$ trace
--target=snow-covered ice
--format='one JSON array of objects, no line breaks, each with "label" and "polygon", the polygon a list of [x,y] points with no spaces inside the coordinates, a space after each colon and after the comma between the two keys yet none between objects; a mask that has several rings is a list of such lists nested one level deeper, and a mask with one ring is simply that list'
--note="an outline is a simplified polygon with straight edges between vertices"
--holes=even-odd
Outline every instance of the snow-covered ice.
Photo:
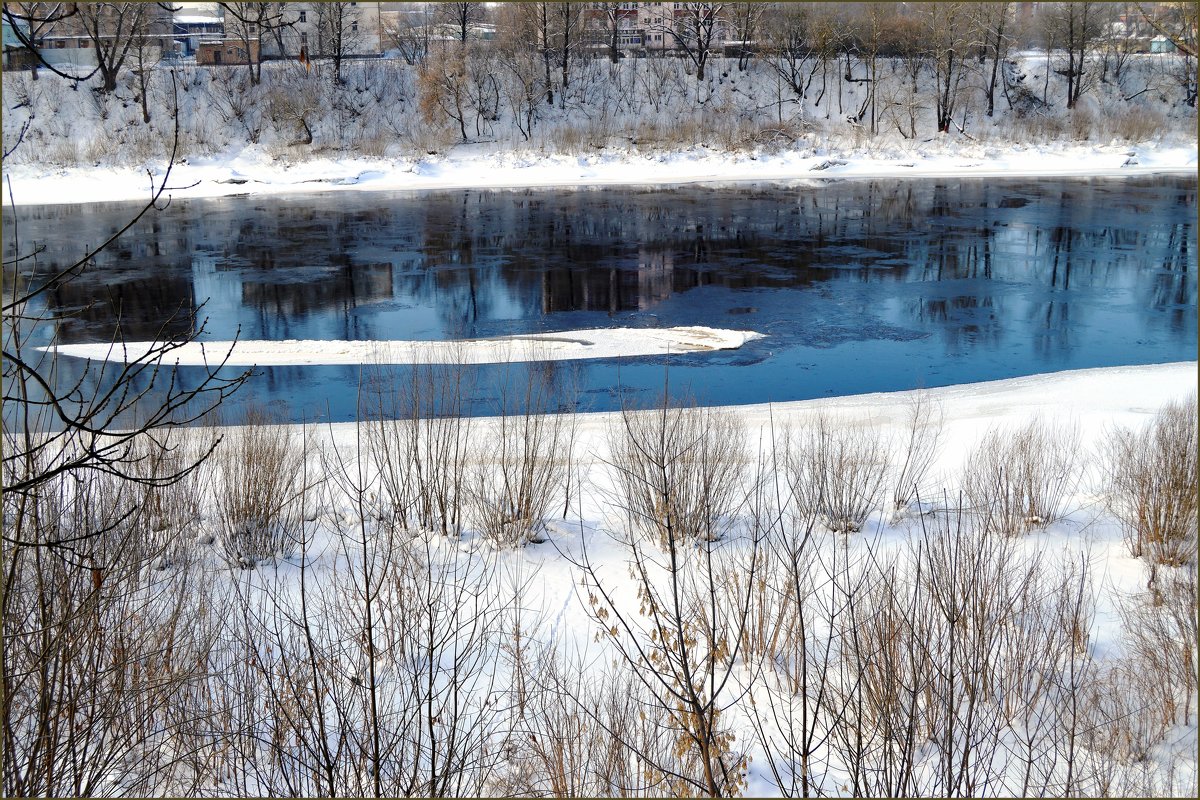
[{"label": "snow-covered ice", "polygon": [[[287,340],[191,341],[172,346],[161,358],[169,364],[249,366],[446,363],[483,364],[522,361],[549,361],[644,356],[735,349],[764,335],[758,333],[698,326],[666,328],[617,328],[522,334],[492,338],[443,341],[330,340]],[[100,361],[132,362],[143,359],[161,344],[150,342],[59,344],[58,354]]]}]

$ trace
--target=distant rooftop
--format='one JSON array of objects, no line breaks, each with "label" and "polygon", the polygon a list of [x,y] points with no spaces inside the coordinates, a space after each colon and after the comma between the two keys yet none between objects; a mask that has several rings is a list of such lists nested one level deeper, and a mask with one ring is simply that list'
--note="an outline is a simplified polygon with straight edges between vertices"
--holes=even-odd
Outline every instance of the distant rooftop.
[{"label": "distant rooftop", "polygon": [[172,21],[179,24],[223,24],[224,20],[222,18],[206,14],[175,14]]}]

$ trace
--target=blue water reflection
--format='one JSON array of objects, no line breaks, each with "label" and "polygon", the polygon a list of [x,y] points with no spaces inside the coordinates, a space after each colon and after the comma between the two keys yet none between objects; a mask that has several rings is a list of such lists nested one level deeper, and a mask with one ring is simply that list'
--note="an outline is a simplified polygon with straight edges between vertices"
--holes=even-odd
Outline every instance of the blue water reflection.
[{"label": "blue water reflection", "polygon": [[[189,333],[188,311],[207,318],[204,338],[301,339],[441,339],[595,327],[701,325],[755,330],[768,335],[736,351],[672,357],[669,380],[713,404],[780,401],[987,380],[1065,369],[1194,359],[1197,346],[1196,180],[1191,178],[847,181],[815,184],[337,194],[176,202],[143,220],[82,277],[43,295],[43,311],[61,316],[60,341],[108,341],[118,329],[130,340]],[[353,419],[365,371],[356,367],[278,367],[261,370],[239,402],[275,403],[293,418]],[[45,245],[31,275],[49,275],[124,224],[132,205],[21,208],[22,246]],[[582,409],[610,409],[624,397],[651,396],[664,384],[663,359],[639,358],[561,366]],[[475,414],[492,411],[497,367],[473,368]],[[5,215],[5,254],[11,258],[10,214]]]}]

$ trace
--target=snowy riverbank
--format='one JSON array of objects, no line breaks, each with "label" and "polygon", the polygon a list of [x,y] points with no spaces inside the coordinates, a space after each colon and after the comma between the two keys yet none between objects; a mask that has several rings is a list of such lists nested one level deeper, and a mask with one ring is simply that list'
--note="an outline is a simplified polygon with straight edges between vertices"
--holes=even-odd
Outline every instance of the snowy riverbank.
[{"label": "snowy riverbank", "polygon": [[[703,182],[809,182],[845,179],[1048,177],[1126,177],[1159,174],[1196,174],[1196,146],[1098,145],[1021,146],[983,145],[960,141],[952,148],[930,144],[902,144],[859,150],[829,146],[764,155],[728,153],[696,147],[670,154],[644,155],[632,150],[577,156],[487,152],[479,146],[459,146],[442,155],[418,159],[318,158],[297,162],[276,159],[252,148],[227,158],[199,158],[175,165],[171,172],[167,195],[177,198],[299,194],[364,190],[412,191],[469,188],[584,188],[611,185],[666,185]],[[147,200],[152,176],[156,186],[162,184],[162,169],[142,170],[111,167],[48,168],[41,165],[21,164],[5,168],[15,205],[64,204]]]},{"label": "snowy riverbank", "polygon": [[[1116,427],[1141,429],[1165,403],[1182,399],[1196,389],[1197,362],[1082,370],[926,390],[924,397],[943,413],[942,443],[923,490],[935,507],[958,495],[965,463],[990,431],[1015,431],[1037,419],[1056,437],[1078,430],[1078,465],[1088,465],[1064,498],[1064,517],[1011,541],[1013,564],[1086,564],[1089,576],[1085,597],[1093,609],[1083,637],[1094,675],[1117,675],[1131,663],[1130,634],[1120,610],[1146,588],[1147,560],[1130,555],[1120,525],[1105,507],[1102,441]],[[629,518],[614,503],[610,440],[618,414],[583,414],[576,420],[572,459],[576,494],[563,518],[546,521],[545,542],[497,552],[480,536],[470,531],[456,544],[441,540],[437,550],[461,564],[495,562],[502,574],[526,583],[522,597],[529,640],[564,655],[601,648],[592,642],[597,623],[579,588],[581,580],[603,580],[620,613],[637,620],[637,582],[630,577],[631,552],[621,533]],[[904,438],[915,391],[736,408],[749,452],[756,452],[780,430],[809,423],[820,413],[833,414],[841,430],[859,430],[879,441],[899,442]],[[1103,760],[1119,785],[1149,787],[1168,794],[1188,794],[1196,782],[1196,726],[1192,724],[1172,726],[1154,742],[1140,766],[1123,766],[1093,741],[1086,756]],[[904,563],[931,525],[911,514],[893,517],[881,510],[873,513],[863,531],[846,539],[850,563]],[[751,719],[757,711],[744,702],[732,702],[725,721],[752,758],[746,791],[752,796],[778,795],[780,789],[765,764],[766,756]],[[354,424],[336,424],[307,432],[325,443],[343,464],[358,463],[358,447],[365,440]],[[323,571],[343,558],[337,534],[329,533],[325,546],[314,545],[308,558]],[[481,419],[473,423],[471,439],[483,443],[499,442],[500,419]],[[353,506],[331,508],[318,524],[332,532],[354,516]],[[827,763],[830,792],[848,778],[836,755]],[[822,564],[835,543],[820,532],[810,546]],[[1016,791],[1016,761],[1007,761],[1001,794]],[[287,581],[297,580],[297,567],[285,561],[274,569]],[[1146,689],[1124,682],[1130,698]],[[594,564],[595,574],[580,572],[585,559]],[[600,675],[604,667],[594,664],[589,669]]]}]

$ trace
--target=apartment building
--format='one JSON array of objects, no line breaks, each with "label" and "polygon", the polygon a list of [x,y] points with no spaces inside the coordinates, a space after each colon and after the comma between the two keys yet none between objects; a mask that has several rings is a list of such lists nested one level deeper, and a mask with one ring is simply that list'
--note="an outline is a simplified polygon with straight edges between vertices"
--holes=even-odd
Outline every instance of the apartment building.
[{"label": "apartment building", "polygon": [[386,49],[381,21],[381,2],[348,2],[336,3],[290,2],[282,4],[285,26],[262,38],[262,51],[264,58],[295,58],[303,50],[310,57],[317,58],[328,56],[336,41],[340,40],[344,54],[354,56],[376,56]]},{"label": "apartment building", "polygon": [[617,47],[625,53],[667,53],[681,49],[683,43],[691,43],[696,37],[697,25],[712,28],[711,48],[721,48],[731,36],[732,26],[722,13],[725,4],[702,2],[625,2],[615,3],[591,2],[585,12],[585,25],[594,48],[599,49],[610,44],[614,22],[617,29]]}]

